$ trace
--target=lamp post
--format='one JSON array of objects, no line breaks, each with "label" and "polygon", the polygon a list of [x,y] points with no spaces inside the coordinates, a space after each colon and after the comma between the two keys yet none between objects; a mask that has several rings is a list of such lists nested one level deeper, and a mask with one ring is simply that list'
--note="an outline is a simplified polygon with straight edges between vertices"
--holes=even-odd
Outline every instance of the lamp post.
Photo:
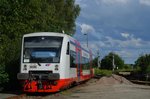
[{"label": "lamp post", "polygon": [[88,47],[88,33],[83,34],[87,36],[86,38],[87,42],[87,49]]}]

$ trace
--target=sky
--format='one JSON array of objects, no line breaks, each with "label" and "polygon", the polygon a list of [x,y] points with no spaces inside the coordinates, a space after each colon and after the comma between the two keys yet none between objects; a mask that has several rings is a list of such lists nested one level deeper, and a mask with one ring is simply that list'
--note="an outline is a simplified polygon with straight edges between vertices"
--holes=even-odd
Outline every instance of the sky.
[{"label": "sky", "polygon": [[128,64],[134,64],[138,57],[145,54],[150,54],[150,0],[76,0],[76,4],[79,4],[81,8],[80,14],[76,21],[76,32],[74,36],[76,39],[80,41],[82,45],[86,46],[87,42],[87,36],[83,34],[88,34],[88,39],[89,47],[93,52],[96,56],[96,52],[99,51],[100,52],[100,56],[101,60],[104,56],[108,55],[109,52],[113,52],[117,54]]}]

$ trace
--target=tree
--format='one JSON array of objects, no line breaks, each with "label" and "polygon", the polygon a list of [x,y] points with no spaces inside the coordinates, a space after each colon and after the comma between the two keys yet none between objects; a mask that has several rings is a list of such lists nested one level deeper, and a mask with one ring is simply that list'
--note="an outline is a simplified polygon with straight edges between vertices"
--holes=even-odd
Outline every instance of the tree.
[{"label": "tree", "polygon": [[[4,59],[2,51],[3,53],[3,47],[4,46],[0,46],[0,54],[1,52],[0,57],[0,63],[1,61],[0,65],[0,86],[3,86],[1,84],[6,83],[4,82],[8,82],[8,74],[5,72]],[[0,37],[0,43],[1,41],[1,35]],[[0,44],[1,45],[1,42]]]},{"label": "tree", "polygon": [[[0,76],[2,73],[2,75],[6,72],[9,74],[10,82],[16,81],[16,74],[19,70],[19,66],[21,42],[21,38],[23,34],[35,32],[46,32],[50,31],[55,32],[62,32],[63,29],[67,34],[71,35],[75,33],[75,20],[79,14],[80,10],[80,6],[75,4],[75,0],[1,0],[0,5],[0,33],[0,67],[2,67],[2,69],[0,69]],[[9,77],[7,76],[6,76],[4,77]]]},{"label": "tree", "polygon": [[7,82],[8,82],[9,78],[8,80],[8,75],[5,71],[5,61],[3,60],[5,60],[3,56],[4,54],[4,50],[3,52],[4,48],[3,50],[4,46],[3,48],[1,41],[2,43],[2,38],[0,34],[0,88],[3,86],[1,85]]},{"label": "tree", "polygon": [[117,68],[118,66],[118,69],[122,69],[124,65],[124,61],[120,58],[122,57],[118,57],[120,56],[112,52],[111,52],[101,60],[101,68],[104,69],[112,70],[113,68],[113,55],[114,57],[114,63]]},{"label": "tree", "polygon": [[150,72],[150,54],[146,54],[141,56],[135,61],[135,68],[140,67],[142,72],[145,73],[146,73]]},{"label": "tree", "polygon": [[92,60],[92,64],[94,68],[97,68],[98,67],[97,60],[98,62],[98,57],[96,57]]}]

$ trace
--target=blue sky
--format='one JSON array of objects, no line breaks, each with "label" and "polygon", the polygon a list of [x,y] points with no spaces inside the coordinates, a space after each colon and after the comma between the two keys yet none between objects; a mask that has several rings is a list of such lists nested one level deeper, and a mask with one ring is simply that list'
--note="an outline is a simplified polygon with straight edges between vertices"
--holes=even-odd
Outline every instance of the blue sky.
[{"label": "blue sky", "polygon": [[80,5],[81,9],[80,15],[79,16],[76,21],[76,34],[73,36],[82,43],[81,44],[85,46],[86,44],[86,36],[82,35],[84,34],[88,34],[89,40],[89,46],[93,51],[95,54],[98,49],[100,52],[101,59],[102,58],[110,52],[114,52],[121,56],[125,63],[134,63],[135,61],[139,56],[147,53],[148,55],[150,52],[150,4],[150,0],[76,0],[76,3]]}]

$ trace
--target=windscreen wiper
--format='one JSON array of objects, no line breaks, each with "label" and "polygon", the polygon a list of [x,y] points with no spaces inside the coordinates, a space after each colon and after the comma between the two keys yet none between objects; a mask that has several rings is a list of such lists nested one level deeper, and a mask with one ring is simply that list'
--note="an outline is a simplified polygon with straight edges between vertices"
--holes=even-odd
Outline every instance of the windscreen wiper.
[{"label": "windscreen wiper", "polygon": [[36,63],[40,66],[42,65],[38,62]]}]

